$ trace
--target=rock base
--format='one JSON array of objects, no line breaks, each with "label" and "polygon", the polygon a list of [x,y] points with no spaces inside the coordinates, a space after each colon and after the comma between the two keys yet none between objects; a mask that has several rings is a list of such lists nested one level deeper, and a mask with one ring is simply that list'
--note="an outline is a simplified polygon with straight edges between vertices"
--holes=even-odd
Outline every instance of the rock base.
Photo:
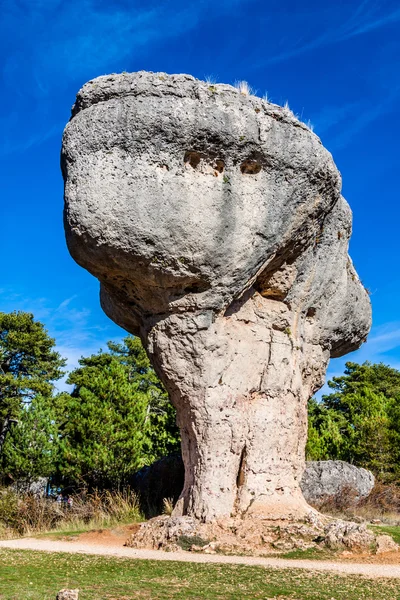
[{"label": "rock base", "polygon": [[[254,516],[221,519],[208,523],[200,523],[190,516],[178,517],[160,516],[143,523],[137,532],[128,539],[125,545],[129,547],[176,551],[186,550],[195,552],[231,554],[243,554],[257,556],[263,556],[296,550],[305,550],[313,548],[324,548],[338,551],[363,552],[385,552],[385,545],[379,542],[381,535],[377,537],[363,524],[331,519],[311,510],[309,514],[303,521],[278,520],[267,519]],[[390,551],[399,546],[392,541]]]}]

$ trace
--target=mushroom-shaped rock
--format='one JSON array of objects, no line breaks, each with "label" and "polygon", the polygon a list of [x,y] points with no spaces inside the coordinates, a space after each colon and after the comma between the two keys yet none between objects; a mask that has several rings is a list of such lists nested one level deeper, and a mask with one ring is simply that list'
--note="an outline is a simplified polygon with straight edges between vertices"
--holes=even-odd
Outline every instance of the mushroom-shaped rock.
[{"label": "mushroom-shaped rock", "polygon": [[318,138],[288,110],[253,96],[247,96],[229,85],[210,85],[187,75],[141,72],[99,77],[81,88],[63,137],[62,166],[65,183],[65,224],[68,247],[74,259],[101,281],[101,304],[111,319],[141,339],[176,408],[181,437],[186,482],[174,515],[188,515],[204,521],[245,512],[277,517],[302,516],[309,509],[300,489],[307,429],[307,400],[323,383],[328,360],[356,349],[365,339],[371,324],[370,301],[348,257],[348,243],[351,232],[351,212],[341,193],[341,177],[330,155]]}]

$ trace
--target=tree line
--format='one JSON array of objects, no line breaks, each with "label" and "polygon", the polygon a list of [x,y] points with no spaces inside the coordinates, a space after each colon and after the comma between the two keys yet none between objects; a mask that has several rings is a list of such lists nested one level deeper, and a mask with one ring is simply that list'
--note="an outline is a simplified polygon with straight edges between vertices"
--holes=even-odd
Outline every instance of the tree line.
[{"label": "tree line", "polygon": [[[23,312],[0,313],[0,479],[3,484],[20,481],[27,483],[49,476],[59,485],[84,486],[88,488],[113,489],[127,486],[133,474],[143,466],[180,449],[180,440],[175,411],[162,384],[152,368],[139,338],[128,335],[121,343],[108,342],[107,350],[80,359],[78,368],[68,374],[66,382],[72,386],[72,392],[58,392],[55,385],[65,374],[66,362],[55,349],[55,340],[50,337],[43,324],[35,320],[32,314]],[[328,384],[332,392],[309,402],[309,425],[306,457],[310,460],[340,459],[369,469],[384,482],[400,481],[400,371],[388,365],[348,362],[343,376],[333,378]]]},{"label": "tree line", "polygon": [[0,476],[4,483],[16,481],[32,482],[41,477],[50,477],[60,485],[81,485],[91,488],[119,488],[127,485],[132,474],[140,468],[180,448],[179,434],[175,421],[175,413],[164,388],[151,366],[146,353],[138,338],[129,335],[119,344],[109,342],[107,350],[79,360],[80,367],[70,372],[65,382],[73,386],[72,391],[57,393],[55,385],[65,374],[66,362],[55,349],[55,340],[50,337],[42,323],[35,320],[32,314],[22,312],[0,313],[0,429],[3,433],[4,440],[0,453]]},{"label": "tree line", "polygon": [[306,453],[309,460],[339,459],[369,469],[382,481],[387,483],[400,481],[400,371],[383,363],[373,364],[366,362],[362,365],[352,362],[346,362],[344,375],[332,379],[327,383],[332,393],[323,396],[319,402],[313,398],[309,402],[308,411],[309,417],[308,438]]}]

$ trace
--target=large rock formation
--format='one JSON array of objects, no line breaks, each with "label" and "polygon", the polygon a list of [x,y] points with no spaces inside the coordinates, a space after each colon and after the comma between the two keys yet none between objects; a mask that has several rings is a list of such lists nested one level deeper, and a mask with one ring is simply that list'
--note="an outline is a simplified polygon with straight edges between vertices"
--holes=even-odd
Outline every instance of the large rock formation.
[{"label": "large rock formation", "polygon": [[[307,462],[301,483],[301,488],[306,501],[313,505],[317,506],[343,494],[350,494],[348,502],[353,503],[369,495],[375,483],[374,475],[370,471],[339,460]],[[343,498],[343,504],[346,504],[346,498]]]},{"label": "large rock formation", "polygon": [[141,339],[177,410],[185,469],[184,489],[174,511],[204,521],[241,513],[280,517],[301,517],[309,510],[300,489],[307,429],[307,399],[322,385],[329,359],[356,349],[365,339],[371,323],[370,302],[347,254],[352,214],[342,195],[339,171],[316,135],[294,117],[291,112],[253,96],[247,96],[229,85],[209,85],[190,76],[142,72],[100,77],[86,84],[79,93],[63,137],[62,166],[65,182],[65,224],[68,245],[73,258],[101,281],[101,306],[114,321]]}]

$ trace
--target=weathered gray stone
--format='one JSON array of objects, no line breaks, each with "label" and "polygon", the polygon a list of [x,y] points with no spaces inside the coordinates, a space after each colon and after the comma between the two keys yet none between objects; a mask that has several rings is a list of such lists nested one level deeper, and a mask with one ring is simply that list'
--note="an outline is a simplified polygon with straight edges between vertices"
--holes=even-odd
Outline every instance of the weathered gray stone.
[{"label": "weathered gray stone", "polygon": [[77,589],[64,589],[59,591],[56,597],[56,600],[78,600],[79,596],[79,590]]},{"label": "weathered gray stone", "polygon": [[376,538],[376,554],[381,554],[389,552],[398,552],[400,546],[395,542],[391,536],[387,535],[378,535]]},{"label": "weathered gray stone", "polygon": [[374,485],[375,481],[374,475],[369,471],[363,468],[359,468],[344,461],[337,461],[329,460],[327,461],[311,461],[306,463],[306,468],[303,475],[301,483],[301,488],[306,501],[314,505],[318,505],[331,498],[339,495],[342,491],[349,490],[354,491],[354,495],[351,500],[356,501],[369,495]]},{"label": "weathered gray stone", "polygon": [[372,532],[367,529],[366,524],[358,524],[351,522],[336,520],[325,527],[325,531],[324,544],[329,548],[333,550],[337,550],[344,547],[352,551],[370,551],[376,542],[376,537]]},{"label": "weathered gray stone", "polygon": [[189,76],[142,72],[101,77],[88,83],[79,93],[63,137],[62,166],[65,182],[65,224],[68,245],[73,258],[101,281],[101,305],[112,319],[141,338],[177,409],[185,468],[185,486],[174,512],[205,520],[247,512],[270,516],[302,516],[309,510],[300,489],[307,429],[307,399],[322,385],[330,356],[339,356],[357,348],[367,336],[371,320],[370,302],[347,254],[352,212],[340,193],[340,174],[317,136],[287,110],[225,85],[210,86]]}]

